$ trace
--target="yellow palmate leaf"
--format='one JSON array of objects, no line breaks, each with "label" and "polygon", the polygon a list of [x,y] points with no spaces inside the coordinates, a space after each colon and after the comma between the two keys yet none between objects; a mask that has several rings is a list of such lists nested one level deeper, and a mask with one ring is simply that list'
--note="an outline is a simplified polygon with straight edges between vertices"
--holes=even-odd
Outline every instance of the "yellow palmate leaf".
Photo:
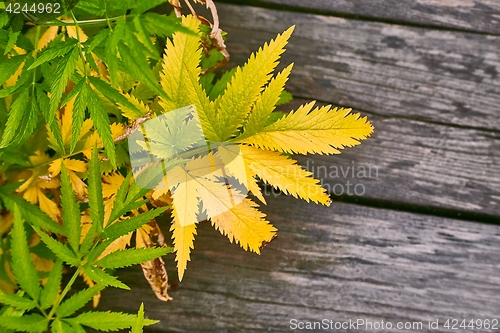
[{"label": "yellow palmate leaf", "polygon": [[88,37],[80,27],[70,26],[66,26],[66,30],[69,37],[76,39],[77,39],[81,42],[84,42],[88,40]]},{"label": "yellow palmate leaf", "polygon": [[114,172],[107,175],[103,175],[102,178],[102,190],[103,196],[104,198],[108,198],[116,194],[118,190],[122,184],[125,178],[118,172]]},{"label": "yellow palmate leaf", "polygon": [[[72,184],[73,189],[78,195],[82,196],[86,196],[87,190],[86,185],[76,173],[76,172],[81,173],[87,171],[87,164],[83,161],[71,159],[63,159],[66,168]],[[58,176],[61,171],[61,159],[57,159],[52,162],[49,167],[49,171],[52,177]]]},{"label": "yellow palmate leaf", "polygon": [[220,232],[228,237],[231,242],[236,241],[244,249],[259,253],[261,247],[272,240],[275,236],[277,229],[264,219],[266,215],[257,209],[258,205],[249,199],[245,199],[244,201],[235,206],[231,209],[215,217],[211,218],[212,223]]},{"label": "yellow palmate leaf", "polygon": [[58,34],[59,26],[51,26],[46,30],[45,30],[38,41],[37,48],[39,50],[41,50],[48,45],[51,41],[55,39],[55,38]]},{"label": "yellow palmate leaf", "polygon": [[309,153],[326,154],[337,154],[341,152],[337,149],[358,145],[360,140],[366,139],[373,131],[373,127],[366,117],[362,117],[358,114],[351,114],[349,109],[339,109],[328,106],[317,108],[311,111],[315,102],[311,102],[290,113],[252,136],[236,141],[253,145],[261,148],[289,153],[294,153],[305,154]]},{"label": "yellow palmate leaf", "polygon": [[55,221],[58,221],[58,219],[61,215],[60,211],[57,205],[44,194],[39,189],[38,194],[38,198],[40,209],[43,211],[50,217]]},{"label": "yellow palmate leaf", "polygon": [[294,160],[282,155],[277,152],[269,151],[245,145],[241,145],[240,147],[245,163],[251,171],[264,181],[281,190],[286,194],[290,194],[297,198],[298,197],[307,201],[311,200],[317,203],[321,203],[328,206],[330,203],[330,199],[326,192],[326,190],[319,185],[319,180],[312,178],[312,173],[301,168]]}]

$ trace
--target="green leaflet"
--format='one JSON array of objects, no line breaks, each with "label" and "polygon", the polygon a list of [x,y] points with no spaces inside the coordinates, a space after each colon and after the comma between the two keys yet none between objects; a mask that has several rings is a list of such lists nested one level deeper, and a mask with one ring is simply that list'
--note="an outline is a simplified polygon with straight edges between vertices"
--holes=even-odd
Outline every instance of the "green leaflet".
[{"label": "green leaflet", "polygon": [[110,275],[98,268],[89,266],[84,266],[84,273],[91,279],[97,283],[106,286],[111,286],[122,289],[129,290],[131,289],[126,285],[113,276]]},{"label": "green leaflet", "polygon": [[72,92],[78,93],[75,99],[72,117],[72,131],[70,147],[70,153],[73,152],[79,139],[80,132],[84,122],[85,117],[85,113],[87,101],[87,91],[88,87],[85,81],[83,77],[73,89]]},{"label": "green leaflet", "polygon": [[104,268],[121,268],[138,264],[149,261],[167,254],[173,251],[169,248],[139,248],[122,250],[113,252],[109,254],[95,263],[95,264]]},{"label": "green leaflet", "polygon": [[137,118],[143,115],[143,112],[140,110],[123,95],[109,84],[103,80],[93,77],[89,77],[89,82],[107,98],[112,101],[122,105],[126,107],[131,110],[139,116]]},{"label": "green leaflet", "polygon": [[0,327],[16,330],[16,332],[43,332],[47,329],[48,323],[45,317],[44,317],[39,314],[31,314],[27,315],[23,315],[22,317],[6,316],[0,316]]},{"label": "green leaflet", "polygon": [[[73,319],[69,319],[70,322],[74,322],[98,330],[106,331],[111,330],[117,330],[129,328],[136,323],[137,316],[128,314],[124,314],[119,312],[99,312],[88,312],[84,313]],[[144,320],[144,325],[151,325],[157,323],[158,321],[147,319]]]},{"label": "green leaflet", "polygon": [[81,234],[80,209],[75,197],[67,170],[63,162],[61,160],[61,204],[63,212],[63,216],[64,226],[67,231],[68,242],[75,253],[78,253]]},{"label": "green leaflet", "polygon": [[136,321],[133,324],[132,329],[130,333],[143,333],[142,327],[143,329],[144,325],[144,305],[142,302],[139,310]]},{"label": "green leaflet", "polygon": [[11,211],[15,210],[15,206],[17,206],[23,211],[23,215],[30,221],[30,224],[39,228],[46,230],[51,231],[57,234],[65,235],[65,229],[61,226],[48,217],[38,206],[34,205],[22,198],[5,190],[4,187],[0,187],[0,196],[4,203],[7,208]]},{"label": "green leaflet", "polygon": [[54,266],[49,274],[48,280],[43,289],[41,293],[40,300],[40,305],[42,309],[46,309],[50,307],[55,301],[57,297],[62,278],[62,269],[63,265],[61,260],[57,260],[54,265]]},{"label": "green leaflet", "polygon": [[80,264],[79,260],[73,252],[65,245],[56,240],[39,229],[34,226],[34,229],[40,237],[41,239],[54,254],[60,259],[72,266],[77,266]]},{"label": "green leaflet", "polygon": [[0,62],[0,86],[2,85],[15,73],[26,57],[26,55],[19,55],[6,59],[2,59]]},{"label": "green leaflet", "polygon": [[19,310],[30,310],[36,307],[37,304],[35,300],[31,300],[21,296],[17,294],[11,294],[0,290],[0,303],[2,303],[6,305],[12,306]]},{"label": "green leaflet", "polygon": [[96,93],[92,90],[88,88],[87,93],[88,109],[95,128],[96,128],[99,135],[102,139],[104,147],[107,153],[111,163],[114,168],[116,168],[116,155],[115,144],[113,140],[111,131],[109,118],[107,114],[106,110],[102,102]]},{"label": "green leaflet", "polygon": [[59,319],[56,319],[52,322],[51,327],[51,333],[59,333],[74,332],[74,331],[70,325],[65,322],[64,322]]},{"label": "green leaflet", "polygon": [[16,205],[13,212],[14,214],[14,223],[12,231],[11,249],[12,255],[12,270],[21,288],[34,300],[38,300],[40,292],[40,287],[38,274],[30,257],[30,253],[27,242],[26,233],[19,208]]},{"label": "green leaflet", "polygon": [[98,155],[98,151],[97,146],[94,146],[92,153],[92,157],[89,164],[88,183],[88,190],[89,206],[90,216],[93,224],[96,225],[96,229],[98,233],[102,232],[104,221],[104,206],[102,196],[102,187],[101,178],[100,163]]},{"label": "green leaflet", "polygon": [[72,38],[67,41],[57,44],[51,47],[44,50],[35,61],[27,70],[31,70],[39,66],[56,58],[63,56],[67,54],[75,48],[78,40]]},{"label": "green leaflet", "polygon": [[112,224],[106,228],[101,236],[104,239],[109,239],[114,240],[120,237],[138,229],[143,225],[147,223],[164,212],[170,208],[168,207],[161,207],[141,214]]},{"label": "green leaflet", "polygon": [[178,18],[171,16],[166,16],[151,12],[149,12],[140,16],[143,18],[144,24],[150,33],[156,35],[160,37],[171,37],[175,32],[179,32],[184,33],[190,35],[197,35],[196,31],[183,26]]},{"label": "green leaflet", "polygon": [[29,90],[25,88],[21,93],[16,99],[13,103],[10,109],[8,118],[2,138],[2,140],[0,144],[0,148],[4,148],[11,144],[13,140],[19,132],[19,128],[27,111],[30,106],[30,101]]},{"label": "green leaflet", "polygon": [[56,120],[56,111],[58,107],[65,89],[76,67],[76,64],[79,58],[79,51],[78,47],[73,47],[73,49],[62,58],[59,62],[56,69],[53,80],[51,88],[50,113],[48,121],[52,122]]},{"label": "green leaflet", "polygon": [[155,77],[149,65],[139,51],[129,47],[122,42],[118,43],[118,48],[124,65],[133,77],[139,81],[147,85],[147,87],[165,99],[169,99],[169,96],[162,90]]},{"label": "green leaflet", "polygon": [[85,289],[75,294],[70,298],[65,301],[57,308],[56,312],[59,317],[67,317],[72,315],[86,304],[96,295],[106,287],[99,284],[89,288]]}]

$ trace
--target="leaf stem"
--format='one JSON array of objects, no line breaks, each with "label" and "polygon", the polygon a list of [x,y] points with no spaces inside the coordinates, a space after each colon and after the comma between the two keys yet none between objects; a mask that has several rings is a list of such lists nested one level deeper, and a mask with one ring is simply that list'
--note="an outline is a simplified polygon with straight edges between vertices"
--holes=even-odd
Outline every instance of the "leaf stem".
[{"label": "leaf stem", "polygon": [[70,291],[73,284],[76,280],[83,268],[83,266],[79,266],[64,289],[54,305],[51,310],[47,317],[48,320],[52,319],[57,309],[61,302],[69,291]]}]

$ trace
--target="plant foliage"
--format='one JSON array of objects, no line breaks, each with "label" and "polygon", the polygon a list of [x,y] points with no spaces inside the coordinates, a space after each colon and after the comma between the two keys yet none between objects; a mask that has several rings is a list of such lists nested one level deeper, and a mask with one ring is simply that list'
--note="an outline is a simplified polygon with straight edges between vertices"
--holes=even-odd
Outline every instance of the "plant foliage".
[{"label": "plant foliage", "polygon": [[[292,99],[284,88],[292,69],[292,64],[275,73],[294,27],[290,28],[252,54],[245,64],[218,75],[214,70],[225,64],[229,57],[212,0],[195,0],[211,9],[215,24],[197,18],[196,13],[182,17],[178,0],[169,0],[176,15],[164,15],[150,11],[168,0],[141,1],[86,0],[63,6],[59,15],[26,11],[20,15],[11,12],[13,1],[5,2],[5,11],[0,13],[0,231],[1,238],[0,277],[0,328],[2,332],[84,332],[86,327],[103,331],[114,331],[128,328],[135,333],[156,322],[145,317],[142,304],[137,315],[90,310],[86,304],[97,305],[102,289],[109,287],[130,289],[114,275],[115,269],[139,264],[158,299],[169,300],[167,274],[161,257],[174,251],[180,281],[184,275],[200,221],[207,220],[218,230],[245,250],[260,253],[262,246],[272,241],[277,231],[259,209],[257,201],[266,204],[259,180],[299,199],[330,205],[329,196],[312,174],[298,165],[289,154],[338,154],[342,148],[355,146],[372,134],[373,127],[366,119],[348,109],[306,104],[287,114],[276,111],[276,106]],[[140,186],[130,160],[144,150],[162,162],[171,161],[156,183],[169,182],[164,188]],[[164,214],[171,233],[173,247],[168,247],[155,219]],[[187,114],[177,120],[174,111],[188,106],[195,107],[198,124]],[[146,144],[130,139],[137,130],[149,123]],[[201,153],[194,132],[202,135],[206,150]],[[87,286],[74,293],[75,283],[80,277]],[[189,137],[177,135],[181,127],[194,135]],[[169,119],[183,125],[169,127],[163,119]],[[152,166],[146,163],[140,172],[147,175]],[[224,170],[223,177],[213,172],[214,168]],[[70,279],[63,279],[63,272],[69,272]]]}]

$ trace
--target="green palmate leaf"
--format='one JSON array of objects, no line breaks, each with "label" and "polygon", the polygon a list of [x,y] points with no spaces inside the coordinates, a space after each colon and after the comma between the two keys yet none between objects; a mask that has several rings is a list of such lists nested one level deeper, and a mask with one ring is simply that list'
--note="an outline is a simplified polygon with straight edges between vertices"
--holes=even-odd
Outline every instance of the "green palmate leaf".
[{"label": "green palmate leaf", "polygon": [[73,152],[79,139],[80,132],[84,122],[85,116],[85,112],[87,101],[87,92],[88,86],[86,85],[85,78],[82,78],[78,83],[73,89],[72,92],[78,93],[75,99],[72,117],[72,133],[70,147],[70,153]]},{"label": "green palmate leaf", "polygon": [[68,242],[75,253],[78,253],[79,245],[81,234],[80,209],[75,197],[67,170],[63,162],[61,162],[61,204],[63,212],[63,219],[65,228],[67,231]]},{"label": "green palmate leaf", "polygon": [[81,291],[75,294],[70,298],[65,301],[57,308],[56,312],[58,316],[62,318],[70,316],[80,309],[92,299],[96,295],[106,287],[98,284],[90,288]]},{"label": "green palmate leaf", "polygon": [[37,206],[32,204],[21,197],[10,193],[3,187],[0,187],[0,197],[3,201],[6,207],[11,211],[13,211],[16,205],[23,211],[23,215],[29,220],[31,225],[56,233],[56,234],[65,235],[65,231],[63,227],[56,223],[48,216]]},{"label": "green palmate leaf", "polygon": [[[133,57],[140,57],[140,59],[144,59],[151,58],[155,60],[160,60],[160,56],[158,50],[154,48],[151,50],[145,46],[145,44],[141,42],[135,32],[130,29],[128,25],[126,25],[125,32],[125,36],[124,41],[132,52]],[[149,65],[146,61],[146,63],[149,68]],[[157,82],[155,79],[155,85]],[[150,40],[150,38],[147,39]]]},{"label": "green palmate leaf", "polygon": [[9,35],[7,44],[5,50],[4,55],[8,54],[12,49],[15,45],[17,41],[20,34],[20,31],[9,31]]},{"label": "green palmate leaf", "polygon": [[80,262],[79,263],[79,258],[77,258],[75,254],[65,245],[59,242],[39,229],[34,226],[34,229],[40,237],[41,239],[52,252],[60,259],[72,266],[78,266]]},{"label": "green palmate leaf", "polygon": [[39,333],[43,332],[47,329],[48,323],[46,318],[38,314],[30,314],[28,315],[23,315],[22,317],[8,316],[0,316],[0,327],[16,330],[16,332],[24,332]]},{"label": "green palmate leaf", "polygon": [[101,92],[103,96],[104,96],[110,100],[124,106],[138,115],[138,117],[142,116],[143,112],[139,109],[117,90],[110,85],[106,82],[100,79],[93,77],[89,77],[89,81],[95,88]]},{"label": "green palmate leaf", "polygon": [[162,207],[141,214],[125,220],[114,223],[106,228],[101,236],[104,239],[110,239],[114,240],[135,230],[139,228],[164,212],[170,208],[168,207]]},{"label": "green palmate leaf", "polygon": [[58,64],[55,72],[51,88],[50,112],[50,116],[49,121],[54,122],[56,119],[55,115],[59,105],[60,101],[68,83],[75,70],[77,62],[79,58],[79,52],[78,47],[73,47],[72,50],[63,57]]},{"label": "green palmate leaf", "polygon": [[18,56],[14,56],[7,59],[2,59],[0,62],[0,86],[4,84],[17,70],[19,68],[26,57],[25,55],[20,55]]},{"label": "green palmate leaf", "polygon": [[31,258],[26,236],[26,233],[19,208],[15,205],[14,212],[14,223],[12,231],[11,251],[12,253],[12,270],[20,287],[34,300],[38,300],[40,292],[39,278],[36,270]]},{"label": "green palmate leaf", "polygon": [[253,110],[250,114],[246,123],[244,126],[244,134],[240,137],[246,137],[255,134],[264,128],[280,97],[293,66],[292,64],[286,68],[273,79],[259,97],[255,103]]},{"label": "green palmate leaf", "polygon": [[116,168],[116,153],[114,141],[113,141],[109,118],[107,114],[106,110],[102,102],[97,94],[92,90],[88,88],[87,93],[88,109],[92,120],[97,131],[102,140],[104,147],[107,153],[113,168]]},{"label": "green palmate leaf", "polygon": [[80,246],[80,250],[79,257],[81,258],[87,255],[91,249],[94,244],[94,243],[96,236],[96,232],[97,228],[95,224],[92,224]]},{"label": "green palmate leaf", "polygon": [[138,264],[149,261],[167,254],[173,251],[169,248],[151,248],[143,248],[129,249],[118,251],[113,252],[109,254],[95,263],[95,264],[104,268],[121,268]]},{"label": "green palmate leaf", "polygon": [[227,87],[224,94],[219,98],[215,102],[218,120],[215,124],[219,141],[224,141],[231,137],[238,129],[247,117],[255,100],[261,92],[262,88],[268,81],[277,64],[281,55],[285,50],[284,48],[293,31],[294,27],[291,27],[281,35],[278,35],[276,39],[267,44],[255,54],[251,56],[247,63],[242,68],[238,68]]},{"label": "green palmate leaf", "polygon": [[88,42],[88,51],[91,52],[98,46],[103,42],[108,39],[108,38],[110,34],[110,30],[108,29],[104,29],[100,31],[99,32],[99,33],[93,37],[93,38],[86,42],[87,44]]},{"label": "green palmate leaf", "polygon": [[110,79],[113,86],[116,86],[117,80],[118,67],[117,48],[120,41],[124,38],[124,34],[126,22],[125,19],[118,19],[114,30],[110,33],[110,37],[105,49],[106,55],[106,63],[108,67],[108,70],[110,74]]},{"label": "green palmate leaf", "polygon": [[111,286],[122,289],[129,290],[131,289],[126,285],[113,276],[112,276],[98,268],[89,266],[84,266],[84,272],[87,276],[98,284],[106,286]]},{"label": "green palmate leaf", "polygon": [[[170,98],[167,100],[160,100],[160,104],[163,108],[165,112],[171,111],[189,105],[194,104],[202,126],[204,134],[209,141],[218,141],[218,136],[214,128],[216,122],[214,105],[203,90],[198,80],[202,70],[199,66],[202,53],[199,40],[199,36],[179,32],[174,34],[173,41],[167,39],[167,43],[163,65],[163,69],[160,77],[162,88]],[[195,18],[189,17],[183,17],[183,25],[193,31],[198,31],[199,23]]]},{"label": "green palmate leaf", "polygon": [[[133,20],[134,26],[139,36],[139,38],[142,44],[144,44],[150,53],[153,54],[155,59],[160,57],[159,56],[158,48],[156,48],[151,40],[150,35],[147,31],[142,19],[143,19],[141,15],[136,15]],[[144,3],[146,2],[141,2]]]},{"label": "green palmate leaf", "polygon": [[55,301],[59,292],[59,290],[62,278],[62,269],[63,265],[61,260],[57,260],[54,265],[49,275],[47,282],[44,287],[41,293],[40,300],[40,305],[42,309],[46,309],[50,307]]},{"label": "green palmate leaf", "polygon": [[6,305],[12,306],[19,310],[30,310],[36,307],[38,305],[37,304],[35,300],[31,300],[16,294],[10,294],[1,290],[0,291],[0,303],[2,303]]},{"label": "green palmate leaf", "polygon": [[142,302],[140,308],[138,312],[137,318],[134,323],[132,327],[132,329],[130,333],[143,333],[144,321],[144,305]]},{"label": "green palmate leaf", "polygon": [[19,132],[19,128],[23,120],[23,117],[29,112],[30,102],[29,90],[27,88],[19,95],[13,103],[11,107],[9,112],[9,116],[7,121],[0,145],[0,149],[8,146],[16,136]]},{"label": "green palmate leaf", "polygon": [[59,43],[51,47],[44,50],[35,61],[28,69],[29,70],[33,69],[45,63],[67,54],[71,51],[74,50],[78,40],[72,38],[64,42]]},{"label": "green palmate leaf", "polygon": [[169,99],[168,95],[162,90],[157,81],[149,65],[142,54],[137,50],[130,48],[122,42],[117,45],[123,62],[125,66],[131,75],[139,81],[147,86],[151,90],[165,99]]},{"label": "green palmate leaf", "polygon": [[96,225],[96,229],[99,234],[102,231],[104,222],[104,206],[102,196],[102,187],[101,178],[100,163],[98,155],[98,150],[96,145],[95,145],[92,152],[92,157],[89,164],[88,181],[88,186],[89,210],[92,223]]},{"label": "green palmate leaf", "polygon": [[[82,325],[90,327],[97,330],[106,331],[116,331],[118,330],[132,327],[137,319],[137,316],[128,314],[124,314],[119,312],[86,312],[73,319],[70,319],[71,321]],[[156,324],[158,321],[147,319],[144,320],[144,325],[149,325]]]}]

